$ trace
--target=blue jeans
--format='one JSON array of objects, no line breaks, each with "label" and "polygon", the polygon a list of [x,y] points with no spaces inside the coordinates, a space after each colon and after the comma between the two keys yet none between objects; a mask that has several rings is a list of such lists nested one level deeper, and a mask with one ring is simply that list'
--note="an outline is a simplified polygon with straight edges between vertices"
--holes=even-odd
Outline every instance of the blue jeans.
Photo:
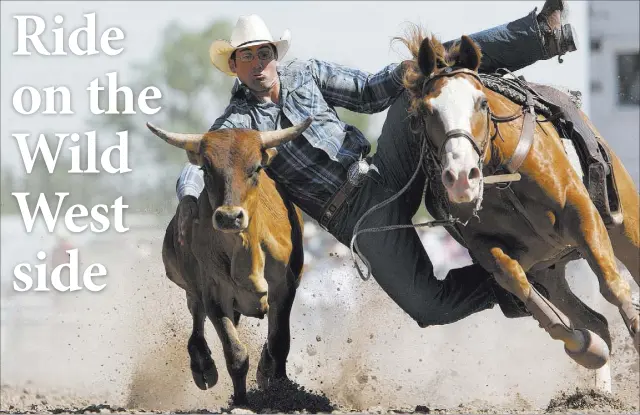
[{"label": "blue jeans", "polygon": [[[536,19],[536,9],[535,9],[524,17],[511,22],[469,35],[478,45],[483,53],[479,72],[493,72],[500,68],[506,68],[513,72],[540,61],[552,58],[543,46],[541,30]],[[443,45],[447,48],[453,45],[457,40],[446,41]]]},{"label": "blue jeans", "polygon": [[[490,273],[476,264],[451,270],[443,280],[436,279],[433,265],[415,228],[404,228],[388,231],[361,234],[357,239],[359,254],[369,261],[371,275],[386,293],[413,319],[422,326],[450,324],[477,312],[491,308],[500,303],[496,291],[501,290]],[[377,167],[380,174],[370,171],[363,185],[348,198],[329,226],[329,231],[342,243],[349,247],[355,225],[371,207],[389,199],[403,189],[418,167],[420,148],[418,139],[412,135],[406,115],[409,102],[406,92],[389,109],[372,163]],[[369,214],[360,225],[360,230],[393,225],[409,225],[423,201],[422,194],[427,179],[421,168],[416,178],[402,196]]]}]

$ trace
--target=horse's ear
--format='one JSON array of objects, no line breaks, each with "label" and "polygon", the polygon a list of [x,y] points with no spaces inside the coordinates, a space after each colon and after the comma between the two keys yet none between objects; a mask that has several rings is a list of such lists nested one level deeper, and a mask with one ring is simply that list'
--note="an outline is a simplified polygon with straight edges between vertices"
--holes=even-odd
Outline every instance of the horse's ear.
[{"label": "horse's ear", "polygon": [[459,50],[459,54],[457,59],[456,66],[460,66],[464,68],[470,69],[474,71],[477,71],[480,65],[481,59],[481,53],[480,49],[474,41],[467,35],[462,36]]},{"label": "horse's ear", "polygon": [[425,38],[422,42],[419,50],[418,59],[418,63],[421,71],[425,76],[429,76],[436,68],[436,58],[435,53],[432,46],[429,38]]}]

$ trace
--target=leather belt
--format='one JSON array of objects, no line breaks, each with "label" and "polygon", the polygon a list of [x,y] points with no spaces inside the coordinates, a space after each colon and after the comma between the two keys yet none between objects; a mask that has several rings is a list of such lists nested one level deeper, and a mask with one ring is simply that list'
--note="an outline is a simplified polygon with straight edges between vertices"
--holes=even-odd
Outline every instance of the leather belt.
[{"label": "leather belt", "polygon": [[318,222],[319,226],[325,230],[328,230],[328,227],[331,221],[340,210],[346,200],[357,188],[361,187],[368,172],[371,169],[378,171],[375,165],[371,164],[366,160],[361,160],[354,163],[349,167],[347,178],[343,184],[331,198],[324,209],[322,214]]}]

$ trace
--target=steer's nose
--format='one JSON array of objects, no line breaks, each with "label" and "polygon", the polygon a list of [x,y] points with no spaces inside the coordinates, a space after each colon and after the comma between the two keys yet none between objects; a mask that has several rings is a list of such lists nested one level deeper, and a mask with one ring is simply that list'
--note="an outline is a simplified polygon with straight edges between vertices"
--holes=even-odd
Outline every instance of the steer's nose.
[{"label": "steer's nose", "polygon": [[214,214],[214,223],[216,227],[221,230],[241,230],[246,228],[246,215],[244,209],[239,207],[219,207]]},{"label": "steer's nose", "polygon": [[442,181],[446,189],[451,189],[457,184],[464,187],[472,187],[476,185],[480,178],[481,173],[478,167],[467,168],[460,166],[453,166],[444,170],[442,174]]}]

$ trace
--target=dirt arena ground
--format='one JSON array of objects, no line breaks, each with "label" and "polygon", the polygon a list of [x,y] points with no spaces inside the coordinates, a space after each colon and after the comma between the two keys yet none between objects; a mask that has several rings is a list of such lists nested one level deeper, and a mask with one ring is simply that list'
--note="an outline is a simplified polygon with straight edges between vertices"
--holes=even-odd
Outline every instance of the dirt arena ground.
[{"label": "dirt arena ground", "polygon": [[[255,412],[488,413],[639,413],[639,360],[616,309],[598,297],[596,280],[580,262],[570,270],[572,284],[579,279],[578,294],[609,319],[614,338],[612,364],[613,396],[593,393],[594,375],[567,358],[560,342],[554,341],[531,319],[505,319],[498,308],[479,313],[454,325],[421,329],[384,294],[374,281],[360,281],[346,252],[333,250],[331,241],[323,242],[328,246],[304,276],[291,316],[292,340],[288,372],[293,383],[279,385],[276,392],[249,391],[250,409],[234,408],[228,404],[232,389],[215,329],[207,322],[207,338],[221,376],[215,388],[203,392],[192,382],[186,346],[191,323],[183,292],[165,278],[160,258],[161,230],[129,231],[125,244],[121,234],[81,250],[83,263],[103,262],[109,271],[107,288],[101,293],[64,294],[56,299],[33,294],[3,298],[3,349],[1,367],[0,413],[220,412],[243,413]],[[242,319],[239,332],[250,352],[249,388],[255,388],[255,369],[266,333],[266,320]],[[5,313],[17,313],[9,304],[20,304],[19,318]]]}]

